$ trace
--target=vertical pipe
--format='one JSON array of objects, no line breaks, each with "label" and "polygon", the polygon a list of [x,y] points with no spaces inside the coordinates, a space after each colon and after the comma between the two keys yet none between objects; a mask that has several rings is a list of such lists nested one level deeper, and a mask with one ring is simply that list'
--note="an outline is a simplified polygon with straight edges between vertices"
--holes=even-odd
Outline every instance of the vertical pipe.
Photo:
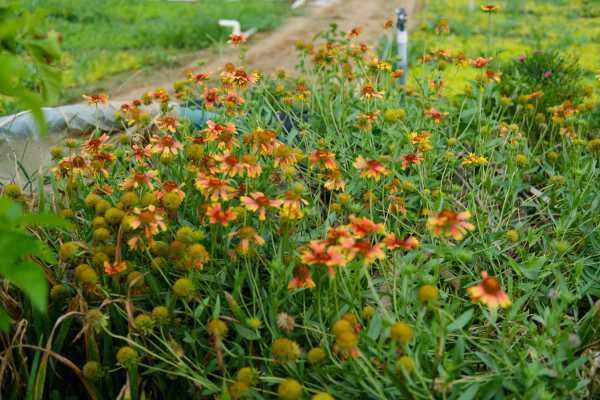
[{"label": "vertical pipe", "polygon": [[397,41],[398,47],[399,67],[403,69],[404,73],[400,78],[400,84],[405,85],[406,81],[406,77],[408,73],[408,40],[407,19],[407,15],[406,11],[402,8],[397,10],[396,13],[398,18],[397,25]]},{"label": "vertical pipe", "polygon": [[476,5],[476,4],[475,0],[469,0],[469,4],[468,7],[470,12],[471,12],[475,11]]}]

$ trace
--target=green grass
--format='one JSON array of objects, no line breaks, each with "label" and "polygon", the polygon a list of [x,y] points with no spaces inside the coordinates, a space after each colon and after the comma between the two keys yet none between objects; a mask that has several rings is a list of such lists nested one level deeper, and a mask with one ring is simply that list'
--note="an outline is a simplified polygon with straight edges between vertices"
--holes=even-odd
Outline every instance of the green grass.
[{"label": "green grass", "polygon": [[89,0],[83,1],[61,0],[25,0],[26,7],[46,14],[44,29],[52,29],[62,33],[65,66],[64,83],[66,87],[80,86],[99,81],[117,73],[140,68],[174,65],[184,55],[225,40],[229,31],[218,26],[218,18],[239,19],[243,28],[255,27],[262,31],[272,29],[282,22],[289,9],[287,2],[275,0],[247,0],[235,2],[216,0],[205,0],[194,3],[136,0]]},{"label": "green grass", "polygon": [[[556,0],[530,1],[508,0],[489,2],[501,6],[501,12],[493,14],[490,21],[489,16],[478,9],[469,13],[467,0],[443,0],[431,2],[425,14],[419,17],[421,23],[411,36],[411,57],[414,66],[425,49],[436,48],[450,51],[452,55],[464,53],[466,57],[476,57],[485,54],[503,61],[510,60],[534,50],[558,50],[578,59],[586,71],[590,82],[600,68],[600,3],[592,1],[568,1]],[[475,72],[468,69],[451,66],[441,75],[447,84],[447,93],[452,94],[461,92],[467,82],[475,77]],[[435,27],[442,18],[447,18],[450,30],[449,34],[436,35]],[[422,69],[418,66],[412,70],[420,77]],[[477,7],[485,3],[477,2]]]}]

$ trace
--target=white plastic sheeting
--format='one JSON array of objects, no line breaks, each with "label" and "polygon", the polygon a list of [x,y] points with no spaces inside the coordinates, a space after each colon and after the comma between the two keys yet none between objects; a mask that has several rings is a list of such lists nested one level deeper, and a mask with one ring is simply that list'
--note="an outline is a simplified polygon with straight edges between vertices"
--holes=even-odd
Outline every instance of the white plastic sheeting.
[{"label": "white plastic sheeting", "polygon": [[[105,131],[113,131],[124,128],[121,124],[115,120],[115,112],[119,110],[120,104],[114,103],[110,103],[106,105],[92,106],[84,104],[71,105],[53,108],[43,108],[42,110],[48,125],[48,130],[49,134],[63,133],[79,133],[88,132],[96,128]],[[8,142],[39,137],[39,131],[31,112],[25,111],[11,116],[0,117],[0,142]]]},{"label": "white plastic sheeting", "polygon": [[[106,105],[91,106],[86,104],[71,105],[53,108],[44,108],[43,112],[48,124],[48,133],[45,138],[39,138],[39,131],[31,112],[23,112],[13,115],[0,118],[0,183],[14,180],[24,174],[24,170],[31,174],[50,164],[49,150],[52,146],[57,145],[67,136],[80,136],[91,132],[97,129],[108,132],[123,131],[130,133],[133,128],[127,130],[122,122],[117,121],[114,113],[120,109],[121,102],[112,102]],[[185,107],[175,104],[170,104],[170,113],[177,115],[180,119],[189,121],[197,129],[204,127],[207,120],[215,116],[211,113],[205,112],[196,106]],[[162,113],[158,104],[147,105],[141,107],[143,111],[149,113],[152,119],[157,117]]]},{"label": "white plastic sheeting", "polygon": [[[49,135],[64,134],[80,134],[90,132],[96,129],[108,132],[119,131],[128,131],[122,123],[116,119],[115,114],[120,108],[121,102],[112,102],[106,105],[91,105],[83,104],[71,105],[53,108],[43,108],[43,112],[47,122]],[[0,118],[0,143],[8,143],[30,139],[39,139],[39,131],[31,112],[27,111]],[[207,119],[213,118],[214,114],[202,110],[195,107],[191,108],[172,103],[169,107],[170,112],[192,123],[194,127],[199,128],[205,125]],[[141,107],[142,111],[147,112],[153,119],[162,113],[157,103]]]}]

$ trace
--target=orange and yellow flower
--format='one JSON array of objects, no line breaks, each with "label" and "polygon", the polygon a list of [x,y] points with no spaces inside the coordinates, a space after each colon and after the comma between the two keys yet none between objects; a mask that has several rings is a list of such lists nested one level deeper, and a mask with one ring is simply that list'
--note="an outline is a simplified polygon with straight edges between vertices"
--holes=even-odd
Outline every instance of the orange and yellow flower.
[{"label": "orange and yellow flower", "polygon": [[481,303],[486,305],[491,309],[496,309],[499,307],[504,308],[508,307],[512,304],[510,298],[502,289],[498,280],[494,277],[490,277],[487,272],[481,272],[482,281],[477,285],[467,288],[467,291],[473,303]]},{"label": "orange and yellow flower", "polygon": [[159,172],[156,170],[152,170],[145,172],[135,172],[121,183],[121,188],[125,190],[137,189],[139,187],[143,185],[152,190],[154,189],[154,182],[158,181]]},{"label": "orange and yellow flower", "polygon": [[132,147],[131,152],[130,154],[139,162],[144,161],[152,156],[152,149],[151,145],[141,146],[137,144],[133,144]]},{"label": "orange and yellow flower", "polygon": [[471,165],[480,166],[485,165],[489,162],[488,161],[484,156],[478,155],[474,153],[469,153],[467,157],[464,158],[461,164],[464,165]]},{"label": "orange and yellow flower", "polygon": [[249,74],[242,69],[232,66],[232,68],[226,70],[221,74],[223,86],[227,88],[233,88],[233,85],[243,89],[250,85],[255,83],[259,81],[259,76],[257,73],[253,73]]},{"label": "orange and yellow flower", "polygon": [[488,65],[493,59],[493,58],[478,57],[475,59],[473,59],[468,62],[474,67],[477,68],[482,68]]},{"label": "orange and yellow flower", "polygon": [[289,220],[298,220],[303,218],[304,214],[302,209],[304,205],[309,204],[306,200],[302,198],[302,192],[293,188],[285,193],[282,205],[280,210],[280,214],[282,218]]},{"label": "orange and yellow flower", "polygon": [[500,7],[496,5],[489,4],[487,5],[481,5],[481,7],[480,7],[482,11],[488,13],[492,13],[496,12],[500,10]]},{"label": "orange and yellow flower", "polygon": [[362,32],[363,28],[359,26],[352,28],[347,34],[347,36],[349,39],[358,37]]},{"label": "orange and yellow flower", "polygon": [[210,171],[214,173],[218,172],[230,177],[234,177],[238,175],[243,175],[245,168],[244,164],[240,162],[238,158],[230,152],[228,151],[220,155],[214,155],[213,158],[220,163],[217,167]]},{"label": "orange and yellow flower", "polygon": [[124,271],[127,269],[127,262],[125,261],[118,261],[112,262],[104,261],[104,272],[108,275],[110,276],[115,275]]},{"label": "orange and yellow flower", "polygon": [[219,102],[220,101],[219,94],[218,90],[214,88],[210,88],[205,87],[202,97],[203,99],[203,104],[206,110],[212,110]]},{"label": "orange and yellow flower", "polygon": [[419,240],[411,236],[405,239],[398,239],[395,234],[391,233],[386,235],[383,241],[386,247],[390,250],[404,249],[405,250],[411,250],[419,246],[420,244]]},{"label": "orange and yellow flower", "polygon": [[162,116],[156,120],[156,125],[159,130],[168,132],[175,133],[180,124],[177,118],[176,118],[172,116]]},{"label": "orange and yellow flower", "polygon": [[218,140],[222,135],[227,134],[235,134],[236,130],[236,126],[232,123],[222,124],[217,123],[211,120],[207,120],[207,128],[203,131],[206,135],[206,141],[210,142]]},{"label": "orange and yellow flower", "polygon": [[432,119],[433,119],[436,124],[440,124],[444,117],[446,117],[450,113],[446,112],[439,111],[433,107],[428,110],[424,112],[424,115]]},{"label": "orange and yellow flower", "polygon": [[288,289],[314,288],[316,285],[312,277],[310,269],[304,265],[299,265],[294,269],[294,273],[293,277],[288,284]]},{"label": "orange and yellow flower", "polygon": [[457,213],[450,210],[444,210],[429,217],[427,221],[427,227],[433,232],[435,236],[440,236],[451,237],[456,240],[463,240],[465,232],[474,230],[475,226],[468,221],[472,215],[467,211]]},{"label": "orange and yellow flower", "polygon": [[251,245],[262,246],[265,244],[265,240],[257,233],[255,229],[250,226],[244,226],[237,231],[229,234],[229,238],[230,237],[238,236],[240,240],[236,248],[237,252],[242,255],[247,255],[255,253],[255,249]]},{"label": "orange and yellow flower", "polygon": [[486,78],[491,81],[500,82],[501,80],[502,73],[501,72],[497,72],[490,70],[486,70],[485,73],[485,78]]},{"label": "orange and yellow flower", "polygon": [[229,37],[228,43],[232,45],[233,46],[237,46],[242,44],[246,42],[247,40],[247,36],[242,33],[238,34],[234,33],[232,33]]},{"label": "orange and yellow flower", "polygon": [[93,105],[95,106],[108,104],[108,99],[109,101],[108,95],[104,94],[98,94],[96,95],[83,95],[83,97],[89,105]]},{"label": "orange and yellow flower", "polygon": [[402,161],[402,169],[406,169],[411,165],[419,165],[424,159],[421,153],[414,153],[412,154],[408,154],[400,156],[400,158]]},{"label": "orange and yellow flower", "polygon": [[280,207],[284,202],[281,200],[273,200],[268,198],[261,192],[254,192],[247,196],[243,196],[239,199],[245,208],[253,212],[258,212],[260,221],[264,221],[266,218],[266,214],[269,208],[276,209]]},{"label": "orange and yellow flower", "polygon": [[347,261],[343,254],[342,248],[337,246],[329,246],[329,242],[326,240],[313,240],[303,250],[300,257],[303,264],[310,265],[324,265],[328,267],[338,267],[347,265]]},{"label": "orange and yellow flower", "polygon": [[425,144],[429,143],[429,141],[431,137],[431,132],[427,131],[423,131],[419,133],[415,132],[411,132],[408,134],[408,138],[411,144],[419,146]]},{"label": "orange and yellow flower", "polygon": [[339,170],[335,169],[336,170],[329,170],[326,175],[327,179],[324,184],[325,188],[331,191],[345,191],[346,184]]},{"label": "orange and yellow flower", "polygon": [[384,233],[384,225],[380,223],[376,223],[369,219],[360,217],[350,216],[350,230],[355,238],[362,238],[367,236],[372,233],[379,234]]},{"label": "orange and yellow flower", "polygon": [[171,135],[167,135],[159,137],[154,135],[150,140],[151,144],[151,149],[153,153],[163,156],[177,155],[179,151],[182,147],[181,143]]},{"label": "orange and yellow flower", "polygon": [[166,194],[170,193],[174,193],[178,196],[180,200],[184,200],[186,194],[182,191],[183,183],[181,185],[174,181],[166,181],[162,183],[162,191],[155,193],[158,200],[162,199]]},{"label": "orange and yellow flower", "polygon": [[158,209],[153,205],[143,208],[134,208],[134,214],[129,220],[129,226],[132,230],[136,230],[139,228],[143,229],[144,234],[147,239],[151,239],[155,235],[162,231],[166,230],[166,225],[164,221],[163,211],[162,209]]},{"label": "orange and yellow flower", "polygon": [[97,138],[91,139],[85,142],[82,146],[83,151],[90,154],[95,154],[99,152],[101,148],[105,145],[109,138],[108,134],[104,134]]},{"label": "orange and yellow flower", "polygon": [[268,155],[272,154],[274,148],[279,142],[276,138],[276,134],[273,130],[258,128],[253,131],[244,135],[243,140],[245,144],[249,145],[253,152],[259,152],[263,155]]},{"label": "orange and yellow flower", "polygon": [[335,154],[327,150],[323,149],[318,149],[309,154],[308,158],[311,163],[312,167],[323,165],[325,169],[332,170],[336,170],[338,167],[337,163],[335,159]]},{"label": "orange and yellow flower", "polygon": [[237,213],[231,207],[224,209],[221,203],[213,203],[208,206],[206,214],[209,218],[210,224],[219,224],[223,226],[228,226],[230,222],[231,222],[237,219]]},{"label": "orange and yellow flower", "polygon": [[259,176],[262,172],[262,166],[258,162],[254,155],[246,155],[242,157],[242,164],[244,169],[246,173],[249,178],[254,178]]},{"label": "orange and yellow flower", "polygon": [[353,165],[357,170],[361,171],[361,176],[367,178],[373,179],[377,181],[383,176],[388,175],[389,171],[386,169],[382,163],[376,160],[367,160],[361,156],[358,156],[353,164]]},{"label": "orange and yellow flower", "polygon": [[366,99],[379,98],[383,97],[384,93],[376,90],[374,86],[370,84],[367,84],[362,87],[361,92],[361,96]]},{"label": "orange and yellow flower", "polygon": [[538,98],[544,96],[544,92],[540,91],[536,91],[524,96],[526,101],[530,101]]},{"label": "orange and yellow flower", "polygon": [[350,253],[350,258],[352,258],[356,255],[359,255],[363,257],[365,264],[369,265],[376,261],[385,259],[385,254],[383,250],[383,245],[380,243],[373,244],[368,240],[357,240],[354,244]]},{"label": "orange and yellow flower", "polygon": [[224,180],[214,176],[207,175],[200,173],[197,178],[195,185],[198,190],[208,199],[215,202],[220,200],[227,201],[234,197],[235,189]]},{"label": "orange and yellow flower", "polygon": [[279,143],[273,150],[273,158],[275,167],[283,167],[290,166],[294,165],[300,161],[303,156],[301,149],[293,148],[283,143]]}]

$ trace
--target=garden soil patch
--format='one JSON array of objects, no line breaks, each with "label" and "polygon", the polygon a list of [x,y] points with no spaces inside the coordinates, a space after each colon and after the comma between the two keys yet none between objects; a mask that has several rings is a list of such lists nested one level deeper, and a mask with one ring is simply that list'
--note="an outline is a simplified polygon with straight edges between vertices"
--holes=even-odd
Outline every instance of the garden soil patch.
[{"label": "garden soil patch", "polygon": [[[264,73],[271,73],[282,67],[290,72],[298,61],[294,43],[298,40],[311,41],[314,35],[326,29],[332,23],[336,23],[343,32],[357,26],[363,27],[362,40],[372,44],[382,31],[382,24],[389,17],[394,15],[395,9],[399,6],[407,7],[410,15],[415,14],[410,10],[416,10],[417,0],[404,0],[400,1],[388,0],[333,0],[330,6],[312,6],[301,15],[290,18],[286,24],[272,32],[258,34],[250,39],[250,46],[243,64],[245,68],[258,70]],[[210,49],[200,52],[195,63],[179,68],[152,72],[150,76],[134,78],[146,83],[137,87],[133,80],[111,91],[114,99],[129,100],[159,87],[169,87],[173,81],[181,78],[191,71],[216,71],[228,62],[234,62],[238,55],[238,49],[227,49],[220,52]],[[203,63],[200,67],[197,62]]]}]

